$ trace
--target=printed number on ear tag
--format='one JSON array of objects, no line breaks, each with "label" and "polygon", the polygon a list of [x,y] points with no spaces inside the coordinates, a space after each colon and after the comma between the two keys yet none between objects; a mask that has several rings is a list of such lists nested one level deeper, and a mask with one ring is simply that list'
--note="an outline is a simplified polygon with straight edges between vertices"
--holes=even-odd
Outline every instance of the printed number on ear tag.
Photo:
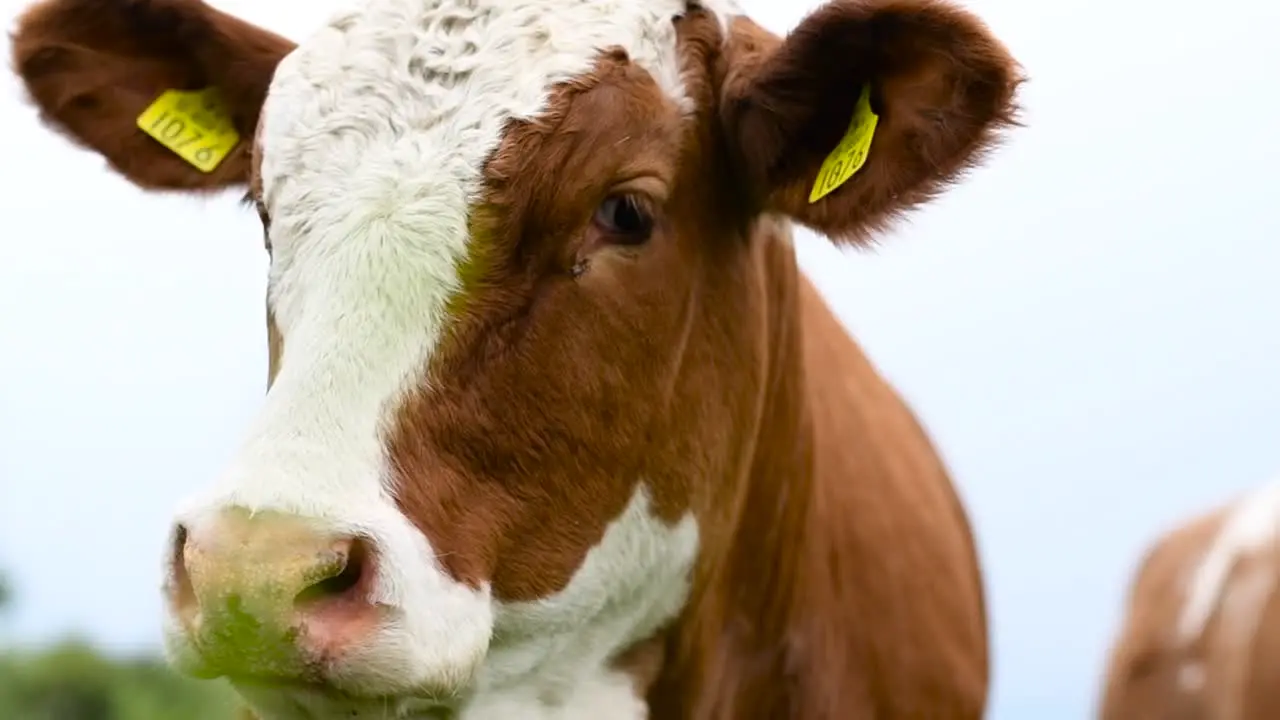
[{"label": "printed number on ear tag", "polygon": [[858,171],[865,163],[878,121],[878,116],[870,108],[870,94],[871,86],[868,82],[863,87],[846,134],[837,146],[828,156],[821,167],[817,179],[809,197],[810,204],[816,202],[842,185]]},{"label": "printed number on ear tag", "polygon": [[240,137],[232,122],[231,117],[214,87],[196,91],[167,90],[137,118],[136,126],[202,172],[211,173],[239,143]]}]

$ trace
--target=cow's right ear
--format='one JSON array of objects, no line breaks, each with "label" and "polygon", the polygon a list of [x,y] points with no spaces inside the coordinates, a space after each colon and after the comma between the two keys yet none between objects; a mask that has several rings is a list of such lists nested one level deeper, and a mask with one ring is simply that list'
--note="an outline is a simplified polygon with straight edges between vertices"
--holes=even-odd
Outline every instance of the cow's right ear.
[{"label": "cow's right ear", "polygon": [[20,18],[13,36],[13,66],[45,123],[103,156],[111,167],[143,189],[200,191],[242,186],[248,181],[253,139],[264,98],[278,62],[296,46],[293,42],[194,0],[46,0],[28,9]]}]

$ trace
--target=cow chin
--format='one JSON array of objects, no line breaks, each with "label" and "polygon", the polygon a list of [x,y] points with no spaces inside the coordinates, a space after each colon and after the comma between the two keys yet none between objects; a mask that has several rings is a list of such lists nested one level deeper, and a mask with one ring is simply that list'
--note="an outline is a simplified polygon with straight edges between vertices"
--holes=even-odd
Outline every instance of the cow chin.
[{"label": "cow chin", "polygon": [[346,504],[340,514],[313,508],[284,510],[247,509],[234,498],[223,498],[217,503],[200,503],[200,511],[180,513],[168,567],[163,631],[166,657],[177,671],[200,678],[226,677],[264,720],[331,717],[369,717],[429,717],[428,708],[451,704],[472,684],[488,652],[494,626],[494,606],[488,585],[473,589],[445,574],[425,537],[391,504]]},{"label": "cow chin", "polygon": [[358,697],[339,693],[327,688],[298,686],[283,687],[246,682],[236,682],[232,685],[240,696],[253,711],[257,720],[329,720],[334,718],[380,720],[408,719],[417,720],[444,720],[455,715],[449,703],[428,698],[407,696]]}]

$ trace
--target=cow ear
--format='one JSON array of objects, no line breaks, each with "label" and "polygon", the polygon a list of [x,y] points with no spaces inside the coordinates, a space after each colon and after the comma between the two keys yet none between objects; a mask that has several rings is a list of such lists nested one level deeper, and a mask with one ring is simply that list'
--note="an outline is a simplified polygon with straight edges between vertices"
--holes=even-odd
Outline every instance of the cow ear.
[{"label": "cow ear", "polygon": [[242,186],[248,181],[253,138],[267,89],[279,61],[296,46],[291,41],[214,9],[197,0],[47,0],[31,7],[20,17],[13,38],[13,66],[44,123],[104,157],[110,167],[143,189],[200,191]]},{"label": "cow ear", "polygon": [[730,30],[720,115],[733,153],[761,211],[781,213],[839,242],[860,243],[904,211],[930,199],[979,161],[1007,127],[1016,124],[1015,92],[1022,79],[1017,62],[976,17],[941,0],[834,0],[810,14],[782,41],[741,18]]}]

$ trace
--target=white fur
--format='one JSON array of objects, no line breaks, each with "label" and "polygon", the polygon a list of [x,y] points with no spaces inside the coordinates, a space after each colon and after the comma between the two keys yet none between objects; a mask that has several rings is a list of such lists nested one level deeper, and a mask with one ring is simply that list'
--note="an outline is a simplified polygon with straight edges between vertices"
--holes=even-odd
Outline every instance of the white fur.
[{"label": "white fur", "polygon": [[[619,45],[687,110],[672,18],[684,10],[684,0],[370,0],[322,28],[281,63],[269,90],[261,125],[263,197],[273,221],[269,301],[285,345],[282,365],[241,451],[210,492],[189,502],[178,518],[196,531],[217,509],[232,505],[297,513],[374,538],[380,556],[375,599],[401,614],[335,672],[350,689],[396,693],[472,676],[496,699],[477,698],[474,714],[485,719],[510,696],[549,684],[591,706],[622,691],[602,670],[601,658],[673,615],[684,597],[678,579],[689,566],[697,539],[686,524],[672,529],[649,519],[641,494],[563,594],[529,606],[495,607],[486,588],[474,591],[448,578],[427,540],[397,509],[383,435],[407,395],[424,383],[424,371],[448,321],[444,305],[460,286],[457,269],[469,252],[468,213],[482,192],[481,171],[509,118],[534,118],[544,112],[552,86],[591,70],[601,49]],[[168,648],[177,662],[191,660],[190,650],[170,624]],[[306,717],[300,706],[287,704],[270,711],[274,717]],[[737,11],[730,0],[714,0],[723,24]],[[650,564],[657,558],[674,563],[666,575]],[[274,702],[249,688],[265,709]]]},{"label": "white fur", "polygon": [[[1199,639],[1221,605],[1233,582],[1233,573],[1242,558],[1274,548],[1280,537],[1280,479],[1236,500],[1210,546],[1203,556],[1192,574],[1186,600],[1179,616],[1176,631],[1179,643],[1187,646]],[[1181,686],[1186,691],[1195,691],[1203,687],[1204,671],[1199,662],[1191,662],[1180,671]],[[1236,610],[1252,615],[1260,613],[1272,586],[1267,584],[1265,593],[1253,592],[1248,595],[1253,601],[1247,607]],[[1246,627],[1250,627],[1257,621],[1237,618]]]},{"label": "white fur", "polygon": [[1180,667],[1178,673],[1178,684],[1181,691],[1189,693],[1197,693],[1203,689],[1207,680],[1206,670],[1202,662],[1189,662]]},{"label": "white fur", "polygon": [[608,670],[609,656],[654,633],[681,609],[689,588],[689,572],[698,551],[698,529],[691,515],[671,527],[652,515],[648,491],[641,485],[625,511],[610,527],[567,586],[556,595],[537,601],[504,605],[498,607],[493,645],[475,688],[475,697],[463,709],[460,720],[504,720],[516,717],[533,720],[628,720],[646,717],[627,676]]}]

